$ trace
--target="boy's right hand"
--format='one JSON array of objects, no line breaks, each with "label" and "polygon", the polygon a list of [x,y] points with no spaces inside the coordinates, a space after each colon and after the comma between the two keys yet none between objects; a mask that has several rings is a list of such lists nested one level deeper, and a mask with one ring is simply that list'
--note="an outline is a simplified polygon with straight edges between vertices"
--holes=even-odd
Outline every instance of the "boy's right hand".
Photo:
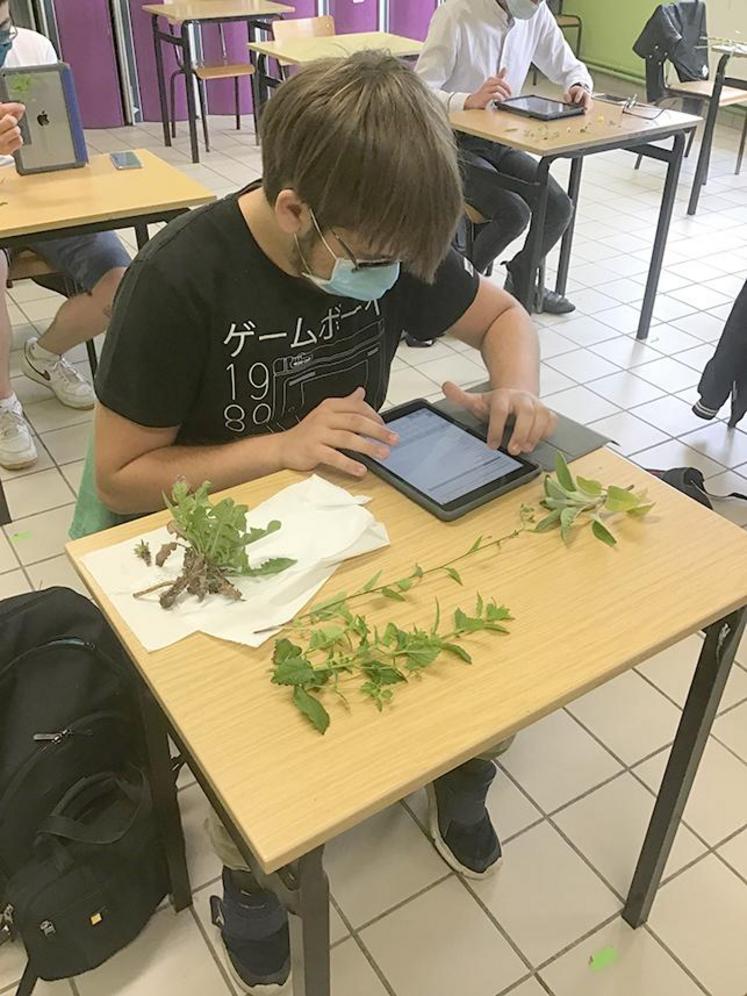
[{"label": "boy's right hand", "polygon": [[389,447],[397,443],[399,437],[388,429],[380,415],[364,401],[365,393],[364,388],[358,388],[345,398],[327,398],[295,427],[283,433],[281,448],[283,463],[286,468],[299,471],[310,471],[323,465],[356,477],[365,475],[366,467],[344,455],[340,450],[359,452],[382,460],[389,456]]},{"label": "boy's right hand", "polygon": [[0,155],[10,155],[22,147],[23,141],[18,124],[25,112],[25,107],[18,103],[0,103]]},{"label": "boy's right hand", "polygon": [[492,102],[501,103],[512,95],[512,90],[506,78],[506,69],[502,68],[497,76],[490,76],[481,87],[467,98],[464,105],[465,109],[484,109]]}]

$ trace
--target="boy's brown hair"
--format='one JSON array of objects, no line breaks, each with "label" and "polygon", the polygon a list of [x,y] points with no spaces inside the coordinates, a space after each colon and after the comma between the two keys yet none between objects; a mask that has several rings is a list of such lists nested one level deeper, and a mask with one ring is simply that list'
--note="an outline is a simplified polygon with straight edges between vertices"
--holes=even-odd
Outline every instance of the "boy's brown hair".
[{"label": "boy's brown hair", "polygon": [[308,65],[283,84],[269,102],[262,119],[263,186],[269,202],[273,205],[281,190],[291,188],[314,211],[322,230],[338,227],[357,233],[372,254],[399,259],[415,275],[430,281],[447,251],[464,206],[455,140],[442,107],[415,73],[389,54],[367,51],[342,59],[325,59]]}]

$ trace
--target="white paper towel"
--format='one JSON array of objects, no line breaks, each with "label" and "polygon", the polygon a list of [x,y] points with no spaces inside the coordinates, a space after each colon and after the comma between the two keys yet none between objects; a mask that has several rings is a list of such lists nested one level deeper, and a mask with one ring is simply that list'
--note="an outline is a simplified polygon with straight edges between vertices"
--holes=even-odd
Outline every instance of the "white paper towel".
[{"label": "white paper towel", "polygon": [[133,553],[140,538],[146,541],[155,557],[162,544],[174,540],[165,527],[84,556],[83,562],[124,620],[147,650],[156,651],[198,631],[257,648],[272,635],[272,630],[290,621],[329,579],[341,561],[389,545],[387,530],[363,506],[369,499],[362,496],[355,497],[315,475],[285,489],[247,513],[247,526],[262,527],[275,518],[281,522],[281,529],[247,547],[252,565],[258,565],[270,557],[290,557],[297,563],[284,572],[264,578],[230,578],[243,595],[243,601],[231,601],[220,595],[208,595],[203,602],[185,594],[172,609],[163,610],[158,601],[160,590],[137,600],[132,594],[162,581],[174,580],[180,572],[184,552],[177,550],[162,568],[149,567]]}]

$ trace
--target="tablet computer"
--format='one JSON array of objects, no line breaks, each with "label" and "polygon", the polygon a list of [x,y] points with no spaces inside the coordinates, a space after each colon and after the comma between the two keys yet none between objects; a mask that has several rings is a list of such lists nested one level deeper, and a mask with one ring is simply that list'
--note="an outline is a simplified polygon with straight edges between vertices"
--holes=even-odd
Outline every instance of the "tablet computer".
[{"label": "tablet computer", "polygon": [[496,105],[497,109],[502,110],[540,120],[549,121],[583,115],[585,110],[580,105],[567,103],[535,95],[524,95],[510,98]]},{"label": "tablet computer", "polygon": [[477,431],[469,430],[422,398],[388,410],[382,416],[389,427],[400,436],[399,444],[391,448],[390,456],[382,461],[357,454],[351,454],[404,494],[442,520],[451,521],[536,477],[541,472],[538,466],[520,457],[514,457],[502,450],[491,450]]},{"label": "tablet computer", "polygon": [[84,166],[88,160],[85,141],[71,69],[65,62],[50,65],[6,68],[0,69],[0,99],[4,102],[17,102],[25,105],[25,113],[19,124],[24,144],[14,155],[18,172],[25,175]]}]

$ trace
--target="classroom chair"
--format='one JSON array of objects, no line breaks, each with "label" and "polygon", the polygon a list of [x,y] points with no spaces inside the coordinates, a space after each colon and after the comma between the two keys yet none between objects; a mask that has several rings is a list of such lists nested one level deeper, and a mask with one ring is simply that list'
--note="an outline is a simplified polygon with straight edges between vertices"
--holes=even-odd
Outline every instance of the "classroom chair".
[{"label": "classroom chair", "polygon": [[[554,15],[556,21],[561,29],[569,28],[576,31],[576,45],[573,53],[580,59],[583,30],[583,22],[580,16],[573,14],[565,14],[563,11],[564,0],[548,0],[548,5],[551,11]],[[536,87],[538,80],[538,71],[536,66],[533,66],[533,80],[532,85]]]},{"label": "classroom chair", "polygon": [[[272,22],[273,37],[275,41],[284,41],[300,38],[328,37],[336,35],[336,28],[334,16],[329,15],[304,18],[295,18],[284,20],[276,20]],[[276,87],[287,77],[293,65],[276,59],[279,71],[278,77],[268,76],[267,82],[270,87]]]},{"label": "classroom chair", "polygon": [[[198,96],[206,151],[210,152],[206,83],[211,80],[234,79],[234,98],[236,129],[241,130],[240,89],[240,79],[253,76],[255,68],[250,62],[230,63],[228,59],[223,23],[217,25],[221,50],[221,60],[216,63],[201,62],[195,65],[193,69],[197,82]],[[176,106],[175,87],[177,77],[185,75],[184,65],[178,61],[178,68],[170,75],[169,86],[169,100],[172,137],[176,137]],[[252,110],[256,135],[258,135],[258,126],[257,111],[252,100]],[[170,26],[170,31],[174,34],[174,29]]]},{"label": "classroom chair", "polygon": [[[11,288],[16,281],[31,279],[40,285],[65,297],[70,297],[82,292],[69,278],[51,268],[42,257],[29,250],[24,250],[14,256],[8,271],[7,287]],[[88,340],[85,344],[92,377],[96,374],[98,362],[94,340]]]}]

